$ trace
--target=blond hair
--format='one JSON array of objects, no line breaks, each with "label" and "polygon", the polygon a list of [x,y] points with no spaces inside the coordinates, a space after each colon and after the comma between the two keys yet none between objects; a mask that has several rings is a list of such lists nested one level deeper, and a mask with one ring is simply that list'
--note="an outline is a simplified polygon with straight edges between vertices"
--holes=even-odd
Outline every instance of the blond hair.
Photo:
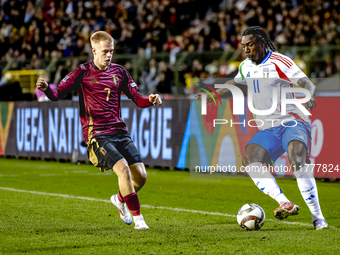
[{"label": "blond hair", "polygon": [[93,45],[98,43],[102,41],[109,41],[107,42],[112,43],[114,40],[112,36],[106,32],[102,31],[96,31],[98,32],[93,33],[90,38],[91,45],[93,48]]}]

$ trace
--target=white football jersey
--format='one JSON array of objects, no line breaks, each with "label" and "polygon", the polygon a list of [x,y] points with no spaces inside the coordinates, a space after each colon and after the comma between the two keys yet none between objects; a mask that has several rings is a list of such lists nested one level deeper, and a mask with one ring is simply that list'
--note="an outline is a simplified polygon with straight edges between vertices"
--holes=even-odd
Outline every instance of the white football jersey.
[{"label": "white football jersey", "polygon": [[[294,119],[296,118],[289,113],[294,113],[299,115],[303,120],[308,121],[308,116],[304,115],[294,104],[288,104],[286,109],[287,115],[281,115],[281,88],[286,87],[293,87],[293,84],[297,84],[298,80],[306,76],[294,62],[288,57],[276,52],[268,52],[267,56],[264,59],[259,65],[255,65],[252,61],[247,58],[240,64],[238,73],[233,80],[237,83],[243,84],[248,86],[248,95],[251,88],[254,108],[258,110],[267,110],[271,108],[273,104],[273,88],[277,88],[277,106],[274,112],[268,115],[254,115],[254,119],[261,120],[264,122],[258,121],[250,125],[257,125],[260,130],[271,128],[281,125],[283,120]],[[286,98],[289,99],[295,98],[294,93],[287,93]]]}]

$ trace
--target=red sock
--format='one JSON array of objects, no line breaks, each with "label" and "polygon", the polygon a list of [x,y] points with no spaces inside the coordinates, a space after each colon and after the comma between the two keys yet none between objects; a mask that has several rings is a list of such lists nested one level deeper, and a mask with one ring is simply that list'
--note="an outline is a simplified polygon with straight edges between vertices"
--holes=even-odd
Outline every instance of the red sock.
[{"label": "red sock", "polygon": [[122,203],[124,202],[124,199],[120,191],[119,192],[117,196],[118,200]]},{"label": "red sock", "polygon": [[137,193],[135,192],[131,194],[124,197],[124,200],[131,213],[133,216],[137,216],[140,215],[140,205]]}]

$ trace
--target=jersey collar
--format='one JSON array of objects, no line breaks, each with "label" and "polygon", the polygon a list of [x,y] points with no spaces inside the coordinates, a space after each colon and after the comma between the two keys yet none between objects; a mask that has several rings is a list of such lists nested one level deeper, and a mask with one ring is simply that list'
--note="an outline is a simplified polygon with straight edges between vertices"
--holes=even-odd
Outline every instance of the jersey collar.
[{"label": "jersey collar", "polygon": [[94,69],[95,68],[97,70],[104,72],[110,70],[111,64],[110,62],[110,64],[106,70],[100,70],[94,63],[94,61],[92,61],[90,62]]},{"label": "jersey collar", "polygon": [[268,53],[266,57],[264,58],[260,64],[264,64],[270,57],[272,53],[271,51],[268,51]]}]

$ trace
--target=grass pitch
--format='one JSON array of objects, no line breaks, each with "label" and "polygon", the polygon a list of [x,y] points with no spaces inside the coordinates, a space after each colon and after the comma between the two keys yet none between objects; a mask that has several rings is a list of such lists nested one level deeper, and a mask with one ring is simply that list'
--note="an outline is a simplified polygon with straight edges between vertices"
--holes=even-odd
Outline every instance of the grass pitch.
[{"label": "grass pitch", "polygon": [[[294,179],[279,179],[278,183],[288,198],[299,205],[301,209],[300,214],[282,221],[274,219],[272,212],[277,206],[276,202],[258,190],[251,180],[247,178],[212,179],[198,178],[190,178],[189,172],[148,170],[148,180],[146,186],[138,193],[142,206],[142,213],[151,230],[139,231],[133,229],[133,225],[127,226],[121,221],[117,211],[109,201],[110,196],[118,192],[117,178],[112,172],[100,173],[94,166],[62,163],[6,159],[1,158],[0,163],[0,254],[185,254],[205,253],[216,254],[338,254],[340,246],[340,212],[339,208],[340,192],[340,183],[326,183],[318,182],[319,197],[323,212],[331,228],[326,230],[317,231],[313,230],[310,213],[301,196]],[[262,206],[266,213],[267,221],[260,231],[248,232],[241,229],[236,222],[236,214],[242,204],[253,202]]]}]

